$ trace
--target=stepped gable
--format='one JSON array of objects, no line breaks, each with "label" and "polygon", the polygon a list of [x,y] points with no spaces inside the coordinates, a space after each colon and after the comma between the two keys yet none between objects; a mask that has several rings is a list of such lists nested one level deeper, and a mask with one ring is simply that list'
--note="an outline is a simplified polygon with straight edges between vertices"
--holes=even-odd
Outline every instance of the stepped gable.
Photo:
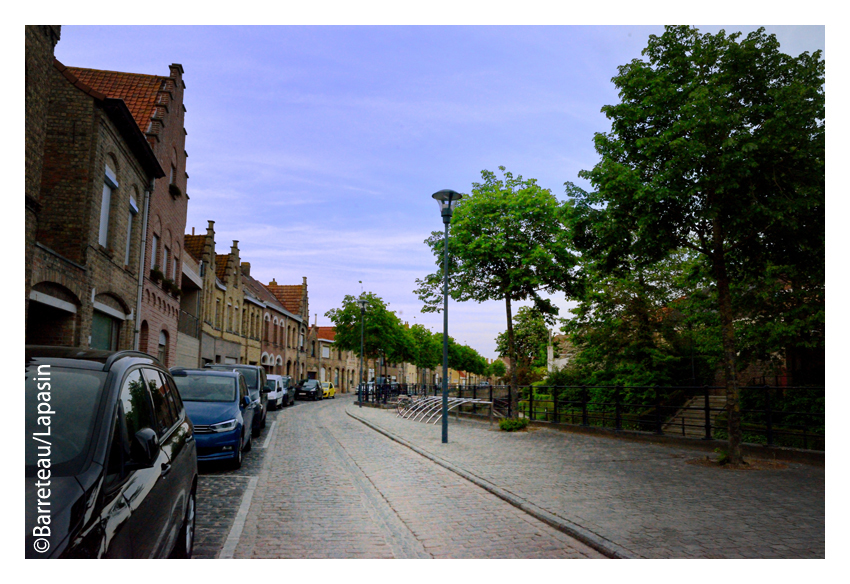
[{"label": "stepped gable", "polygon": [[140,130],[156,141],[165,115],[173,97],[174,79],[170,77],[71,67],[67,68],[80,82],[109,97],[120,99],[124,101]]},{"label": "stepped gable", "polygon": [[202,257],[205,243],[205,235],[194,235],[186,234],[184,237],[184,250],[189,253],[192,257],[198,261],[200,261]]},{"label": "stepped gable", "polygon": [[278,285],[273,279],[269,284],[265,286],[277,299],[284,307],[287,311],[300,316],[302,311],[303,285]]}]

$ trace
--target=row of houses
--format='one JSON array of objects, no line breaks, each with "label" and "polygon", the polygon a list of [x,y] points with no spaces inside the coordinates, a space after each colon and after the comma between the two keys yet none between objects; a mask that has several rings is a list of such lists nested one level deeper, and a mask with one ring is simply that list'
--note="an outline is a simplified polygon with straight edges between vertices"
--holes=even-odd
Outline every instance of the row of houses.
[{"label": "row of houses", "polygon": [[[27,344],[72,346],[109,350],[135,349],[157,357],[167,366],[199,367],[209,363],[261,364],[269,373],[334,382],[340,392],[350,391],[359,377],[360,362],[354,354],[334,347],[335,329],[310,323],[307,277],[297,284],[264,283],[252,277],[250,263],[242,261],[237,240],[227,249],[216,248],[214,221],[209,221],[205,234],[186,233],[188,187],[183,66],[171,63],[167,75],[126,73],[67,66],[56,59],[53,51],[61,36],[61,26],[26,26],[26,274],[25,311]],[[419,371],[410,364],[366,362],[363,369],[367,381],[382,376],[401,383],[436,383],[439,372]],[[454,371],[452,382],[466,382],[465,374]]]}]

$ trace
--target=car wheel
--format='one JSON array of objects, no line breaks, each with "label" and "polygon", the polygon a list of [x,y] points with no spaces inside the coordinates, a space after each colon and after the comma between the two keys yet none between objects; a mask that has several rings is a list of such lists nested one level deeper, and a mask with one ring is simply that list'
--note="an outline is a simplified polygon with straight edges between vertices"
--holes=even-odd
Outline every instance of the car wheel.
[{"label": "car wheel", "polygon": [[237,448],[234,457],[233,463],[232,465],[233,469],[240,469],[242,465],[243,455],[243,448]]},{"label": "car wheel", "polygon": [[194,489],[190,492],[183,523],[173,555],[174,557],[184,559],[190,559],[192,556],[194,543],[196,514],[195,503],[195,492]]},{"label": "car wheel", "polygon": [[246,443],[244,448],[244,452],[248,452],[252,449],[253,435],[251,435],[251,437],[250,435],[247,443]]},{"label": "car wheel", "polygon": [[261,432],[260,428],[252,428],[251,435],[252,433],[252,437],[259,437]]},{"label": "car wheel", "polygon": [[261,428],[265,428],[266,426],[266,416],[267,412],[265,411],[264,410],[261,424]]}]

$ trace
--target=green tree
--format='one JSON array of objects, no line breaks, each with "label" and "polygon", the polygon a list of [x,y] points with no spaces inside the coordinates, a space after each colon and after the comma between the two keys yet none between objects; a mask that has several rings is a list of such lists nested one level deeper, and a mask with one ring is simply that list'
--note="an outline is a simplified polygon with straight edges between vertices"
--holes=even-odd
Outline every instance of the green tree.
[{"label": "green tree", "polygon": [[442,347],[441,340],[433,333],[422,324],[414,324],[410,329],[410,333],[413,340],[414,350],[414,355],[413,364],[421,370],[426,369],[434,369],[442,362]]},{"label": "green tree", "polygon": [[[513,318],[514,348],[516,355],[517,378],[520,385],[526,385],[538,380],[540,376],[533,373],[535,368],[545,367],[547,363],[547,347],[549,339],[549,332],[543,314],[533,307],[521,306]],[[500,356],[509,356],[509,342],[507,331],[498,334],[496,339],[497,349]]]},{"label": "green tree", "polygon": [[614,81],[622,102],[601,109],[612,122],[611,132],[595,135],[595,146],[602,159],[592,170],[578,173],[598,190],[588,195],[568,183],[567,191],[576,198],[568,214],[575,245],[582,254],[598,259],[607,272],[616,274],[630,265],[649,265],[682,248],[692,250],[706,263],[716,294],[716,308],[720,323],[728,414],[731,463],[742,462],[739,394],[736,363],[737,343],[733,307],[735,302],[733,282],[762,281],[773,266],[801,266],[801,259],[813,267],[814,275],[804,284],[814,301],[821,297],[824,256],[824,156],[825,152],[824,63],[819,52],[792,57],[781,53],[776,38],[760,29],[739,42],[740,34],[701,35],[694,27],[668,27],[660,37],[651,34],[644,56],[620,67]]},{"label": "green tree", "polygon": [[488,375],[496,378],[500,379],[504,378],[507,372],[506,366],[504,362],[500,360],[494,360],[489,366]]},{"label": "green tree", "polygon": [[[568,249],[560,204],[550,191],[539,186],[534,179],[515,177],[500,166],[505,180],[498,179],[494,172],[482,170],[483,183],[473,183],[472,193],[457,204],[452,221],[452,230],[449,240],[449,293],[455,301],[473,301],[504,300],[506,309],[508,349],[512,364],[516,362],[512,316],[512,302],[532,299],[540,310],[549,315],[557,313],[557,309],[540,296],[541,292],[553,293],[568,286],[575,259]],[[416,293],[424,303],[423,312],[437,312],[441,310],[442,297],[444,233],[436,231],[425,242],[435,255],[435,262],[440,269],[417,282]],[[512,411],[517,412],[516,371],[512,366]]]},{"label": "green tree", "polygon": [[[360,296],[368,301],[363,321],[363,357],[367,359],[376,359],[381,356],[391,361],[404,362],[412,359],[413,349],[413,338],[405,328],[396,314],[390,310],[380,297],[368,291]],[[342,350],[351,350],[360,357],[361,341],[361,312],[357,297],[346,295],[340,308],[330,309],[325,315],[335,325],[335,346]]]}]

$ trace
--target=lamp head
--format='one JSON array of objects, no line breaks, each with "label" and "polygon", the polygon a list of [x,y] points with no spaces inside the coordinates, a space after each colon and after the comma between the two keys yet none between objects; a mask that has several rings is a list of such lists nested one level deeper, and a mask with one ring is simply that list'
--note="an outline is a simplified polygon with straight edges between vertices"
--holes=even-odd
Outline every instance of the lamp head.
[{"label": "lamp head", "polygon": [[451,207],[453,202],[461,199],[463,196],[462,194],[450,189],[444,189],[433,194],[432,196],[437,202],[445,223],[449,223],[452,213]]}]

